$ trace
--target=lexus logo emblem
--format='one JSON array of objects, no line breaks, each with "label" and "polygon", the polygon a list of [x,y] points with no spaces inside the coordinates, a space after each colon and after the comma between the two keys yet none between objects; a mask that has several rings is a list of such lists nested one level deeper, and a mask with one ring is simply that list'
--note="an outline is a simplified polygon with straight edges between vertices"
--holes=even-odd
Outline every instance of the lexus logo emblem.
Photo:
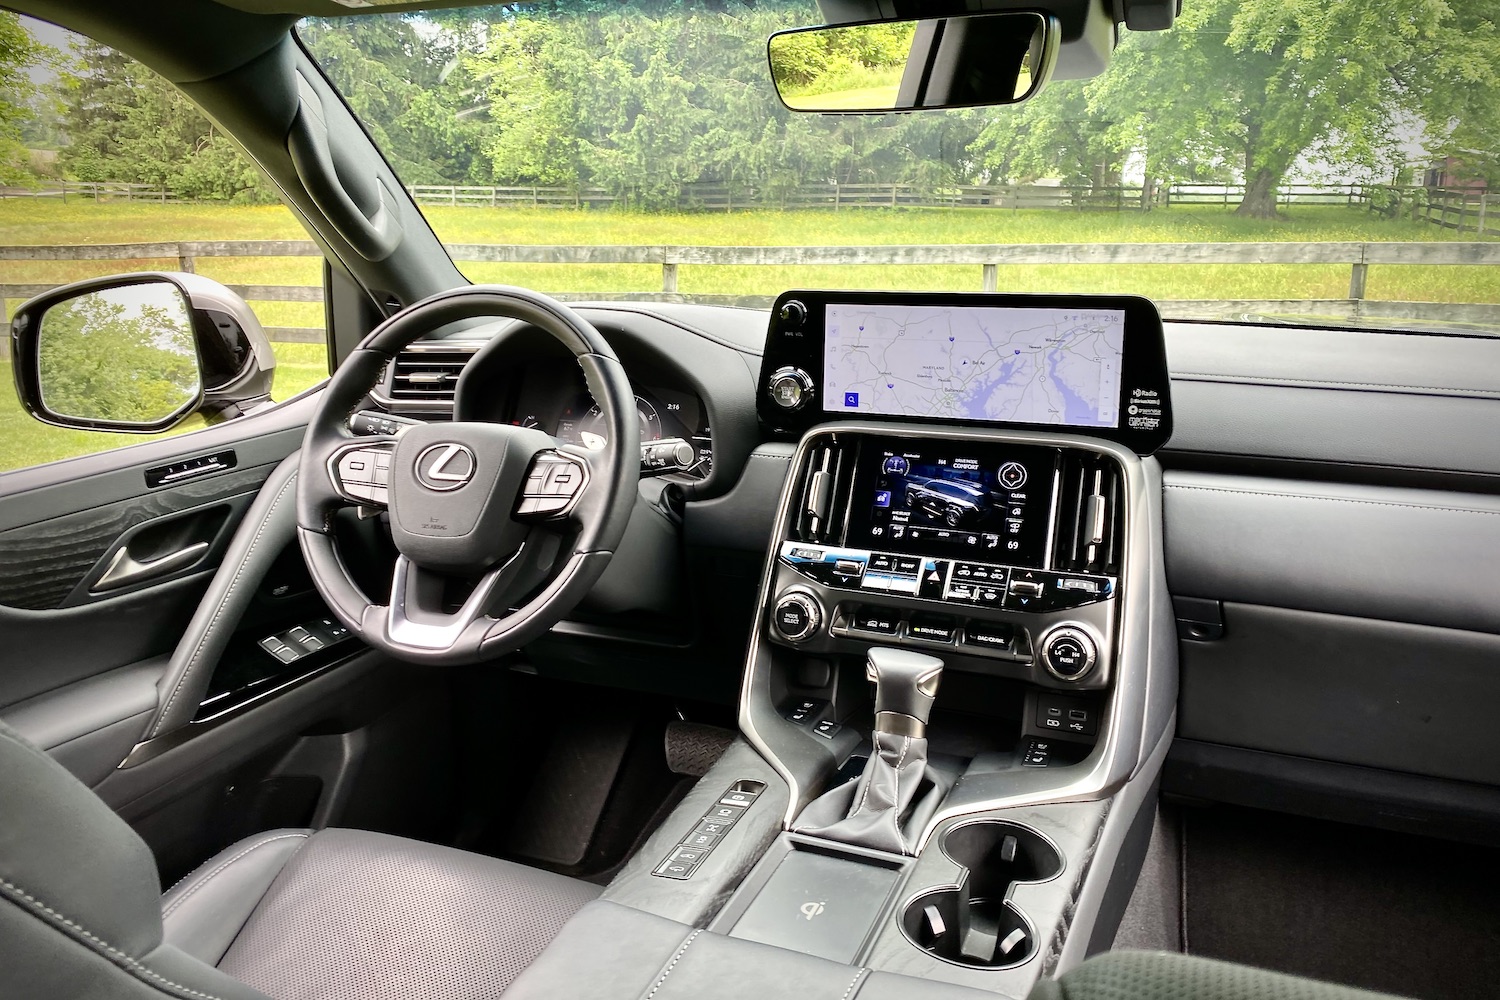
[{"label": "lexus logo emblem", "polygon": [[415,463],[415,474],[418,482],[429,489],[437,491],[450,491],[460,488],[471,480],[477,467],[474,454],[468,447],[455,443],[440,443],[428,447],[419,454]]}]

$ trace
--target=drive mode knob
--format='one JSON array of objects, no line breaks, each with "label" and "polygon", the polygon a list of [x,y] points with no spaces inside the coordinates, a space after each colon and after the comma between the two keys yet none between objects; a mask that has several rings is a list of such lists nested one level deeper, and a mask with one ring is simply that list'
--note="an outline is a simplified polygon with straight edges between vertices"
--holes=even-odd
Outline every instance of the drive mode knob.
[{"label": "drive mode knob", "polygon": [[796,411],[806,404],[813,389],[813,382],[811,376],[801,369],[789,366],[778,369],[769,377],[768,386],[771,399],[780,408],[787,411]]},{"label": "drive mode knob", "polygon": [[774,607],[772,618],[774,627],[781,636],[792,642],[805,641],[815,633],[821,623],[821,610],[816,600],[806,593],[794,592],[782,596]]},{"label": "drive mode knob", "polygon": [[1046,636],[1041,644],[1043,664],[1052,675],[1063,681],[1075,681],[1087,674],[1095,665],[1098,653],[1097,646],[1089,634],[1077,628],[1065,627],[1056,628]]}]

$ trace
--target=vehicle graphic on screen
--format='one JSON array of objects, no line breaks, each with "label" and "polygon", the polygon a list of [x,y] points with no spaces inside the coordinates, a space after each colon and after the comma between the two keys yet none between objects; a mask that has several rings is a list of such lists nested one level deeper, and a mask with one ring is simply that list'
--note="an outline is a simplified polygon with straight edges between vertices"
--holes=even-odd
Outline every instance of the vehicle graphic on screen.
[{"label": "vehicle graphic on screen", "polygon": [[908,479],[903,500],[906,508],[941,521],[949,527],[957,527],[980,519],[988,507],[986,489],[976,484],[939,478],[935,479]]}]

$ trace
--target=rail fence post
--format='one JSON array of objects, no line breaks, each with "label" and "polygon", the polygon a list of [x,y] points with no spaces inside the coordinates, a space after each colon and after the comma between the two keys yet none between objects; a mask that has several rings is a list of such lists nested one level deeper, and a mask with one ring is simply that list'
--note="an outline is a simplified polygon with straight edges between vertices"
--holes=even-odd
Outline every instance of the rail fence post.
[{"label": "rail fence post", "polygon": [[678,287],[678,264],[664,256],[662,267],[662,290],[664,294],[676,294]]},{"label": "rail fence post", "polygon": [[986,263],[982,265],[982,290],[985,292],[996,292],[998,289],[998,274],[997,265],[993,263]]},{"label": "rail fence post", "polygon": [[196,273],[195,268],[195,257],[191,254],[186,252],[185,245],[178,243],[178,264],[179,270],[185,273]]},{"label": "rail fence post", "polygon": [[1348,297],[1352,300],[1362,300],[1365,296],[1368,270],[1369,264],[1362,262],[1357,262],[1352,265]]},{"label": "rail fence post", "polygon": [[1482,238],[1486,223],[1488,192],[1480,195],[1476,234],[1476,238]]}]

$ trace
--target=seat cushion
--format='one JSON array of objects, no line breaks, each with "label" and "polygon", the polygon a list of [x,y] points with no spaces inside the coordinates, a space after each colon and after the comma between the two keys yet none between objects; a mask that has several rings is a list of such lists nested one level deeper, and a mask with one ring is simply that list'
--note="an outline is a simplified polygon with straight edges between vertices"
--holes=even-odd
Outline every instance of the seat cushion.
[{"label": "seat cushion", "polygon": [[[205,944],[189,931],[199,923],[183,917],[194,912],[247,915],[218,962],[220,970],[278,1000],[378,1000],[402,997],[447,1000],[495,997],[538,956],[572,914],[600,894],[600,887],[518,864],[362,830],[274,831],[233,846],[163,897],[168,941],[203,957]],[[264,878],[267,866],[276,866],[273,878]],[[208,954],[221,945],[207,943]]]},{"label": "seat cushion", "polygon": [[1039,982],[1027,1000],[1396,1000],[1386,995],[1214,960],[1171,953],[1120,951],[1101,954],[1072,969],[1057,980]]}]

